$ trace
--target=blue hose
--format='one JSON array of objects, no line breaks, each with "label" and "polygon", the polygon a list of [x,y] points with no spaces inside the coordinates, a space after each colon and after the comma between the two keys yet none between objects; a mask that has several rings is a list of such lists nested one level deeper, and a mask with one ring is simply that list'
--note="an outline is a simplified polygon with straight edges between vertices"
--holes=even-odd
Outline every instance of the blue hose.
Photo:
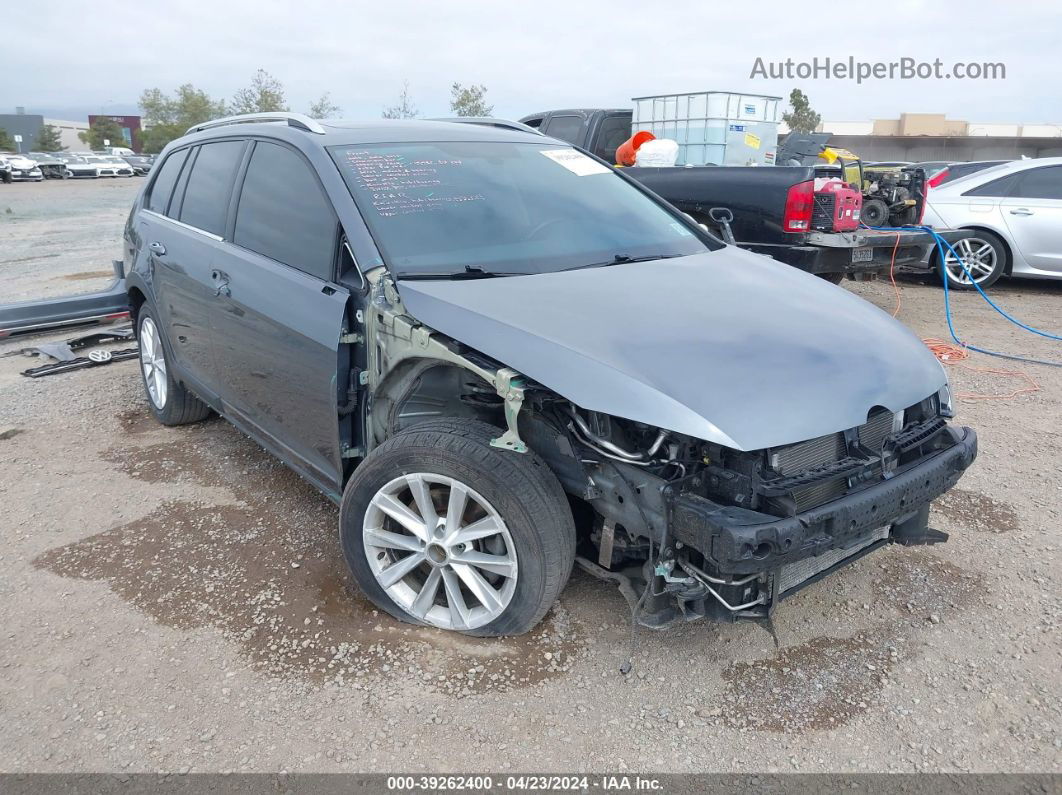
[{"label": "blue hose", "polygon": [[931,227],[923,226],[912,226],[910,227],[866,227],[881,231],[907,231],[918,229],[928,233],[934,238],[941,265],[940,269],[945,299],[945,314],[950,335],[956,343],[968,349],[996,357],[1051,366],[1062,367],[1062,362],[1032,358],[992,351],[968,344],[962,341],[955,330],[951,310],[948,278],[944,264],[946,257],[944,251],[945,246],[956,259],[971,282],[984,300],[996,311],[1010,322],[1027,331],[1049,339],[1062,341],[1062,337],[1035,328],[1023,323],[1010,315],[990,299],[973,277],[962,258],[949,243]]}]

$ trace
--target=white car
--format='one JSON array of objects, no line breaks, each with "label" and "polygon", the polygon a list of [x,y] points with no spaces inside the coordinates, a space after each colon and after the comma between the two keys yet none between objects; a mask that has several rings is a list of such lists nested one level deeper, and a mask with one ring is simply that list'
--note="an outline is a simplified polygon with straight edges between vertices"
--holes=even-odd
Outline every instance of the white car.
[{"label": "white car", "polygon": [[[948,253],[943,267],[951,288],[974,289],[973,281],[984,290],[1004,275],[1062,279],[1062,157],[1011,161],[929,189],[924,222],[930,226],[973,230],[973,236],[956,244],[955,248],[969,272],[969,277],[954,255]],[[940,269],[939,254],[932,252],[929,261]]]},{"label": "white car", "polygon": [[89,162],[85,156],[74,153],[63,153],[56,156],[60,160],[64,163],[68,176],[74,178],[97,178],[100,176],[99,169],[99,164]]},{"label": "white car", "polygon": [[4,153],[3,156],[11,169],[11,176],[14,181],[41,181],[44,179],[43,174],[37,163],[33,160],[20,154],[8,153]]},{"label": "white car", "polygon": [[135,173],[132,168],[125,160],[120,157],[106,154],[93,154],[84,156],[88,162],[97,166],[99,176],[104,177],[132,177]]}]

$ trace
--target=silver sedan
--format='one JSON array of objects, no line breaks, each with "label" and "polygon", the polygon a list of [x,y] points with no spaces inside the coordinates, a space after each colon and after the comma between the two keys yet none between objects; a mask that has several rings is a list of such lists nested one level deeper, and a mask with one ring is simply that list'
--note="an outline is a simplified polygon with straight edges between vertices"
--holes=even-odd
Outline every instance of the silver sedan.
[{"label": "silver sedan", "polygon": [[[1013,161],[981,171],[929,190],[924,222],[928,225],[973,230],[973,236],[955,245],[956,257],[949,251],[942,266],[952,288],[972,289],[975,281],[983,290],[1005,275],[1062,279],[1062,157]],[[935,251],[929,259],[936,268],[942,268],[939,255]]]}]

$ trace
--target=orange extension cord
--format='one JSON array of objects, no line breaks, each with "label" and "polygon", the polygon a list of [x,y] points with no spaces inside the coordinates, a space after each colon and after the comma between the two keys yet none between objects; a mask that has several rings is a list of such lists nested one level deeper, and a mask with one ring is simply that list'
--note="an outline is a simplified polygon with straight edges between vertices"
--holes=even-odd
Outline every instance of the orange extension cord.
[{"label": "orange extension cord", "polygon": [[[1026,382],[1026,386],[1016,389],[1009,393],[995,395],[975,393],[954,393],[955,398],[969,400],[1008,400],[1024,394],[1030,394],[1040,391],[1040,385],[1027,373],[1020,370],[975,367],[964,363],[970,354],[965,347],[934,338],[927,338],[922,340],[943,365],[960,367],[973,372],[1020,379]],[[902,307],[902,292],[895,279],[895,261],[901,234],[897,233],[890,264],[890,280],[895,296],[895,306],[891,316],[897,317]]]}]

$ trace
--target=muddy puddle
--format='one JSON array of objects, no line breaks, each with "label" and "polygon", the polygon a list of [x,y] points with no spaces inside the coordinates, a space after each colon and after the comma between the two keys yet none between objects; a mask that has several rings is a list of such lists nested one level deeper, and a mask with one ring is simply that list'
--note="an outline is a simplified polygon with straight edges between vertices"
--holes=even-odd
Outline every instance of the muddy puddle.
[{"label": "muddy puddle", "polygon": [[959,489],[952,489],[934,502],[933,509],[958,524],[962,529],[996,533],[1016,532],[1020,527],[1019,518],[1014,508],[1006,503],[976,492]]},{"label": "muddy puddle", "polygon": [[798,732],[836,728],[868,710],[876,702],[886,682],[896,652],[880,635],[862,634],[851,638],[841,639],[818,637],[801,644],[783,648],[770,658],[751,662],[737,661],[727,666],[721,673],[727,688],[723,694],[721,716],[724,723],[732,727],[781,732]]},{"label": "muddy puddle", "polygon": [[114,467],[147,484],[182,482],[229,488],[240,502],[232,506],[170,500],[143,518],[44,554],[34,564],[65,577],[106,581],[118,595],[163,624],[183,629],[215,627],[239,642],[256,669],[272,675],[367,687],[378,674],[411,678],[427,689],[458,695],[526,686],[567,672],[585,646],[567,611],[559,604],[533,632],[519,638],[480,639],[403,624],[378,611],[357,592],[347,572],[338,541],[338,509],[297,476],[225,422],[214,420],[189,428],[169,429],[145,425],[132,410],[117,418],[123,429],[147,442],[161,436],[167,441],[112,449],[104,456]]}]

